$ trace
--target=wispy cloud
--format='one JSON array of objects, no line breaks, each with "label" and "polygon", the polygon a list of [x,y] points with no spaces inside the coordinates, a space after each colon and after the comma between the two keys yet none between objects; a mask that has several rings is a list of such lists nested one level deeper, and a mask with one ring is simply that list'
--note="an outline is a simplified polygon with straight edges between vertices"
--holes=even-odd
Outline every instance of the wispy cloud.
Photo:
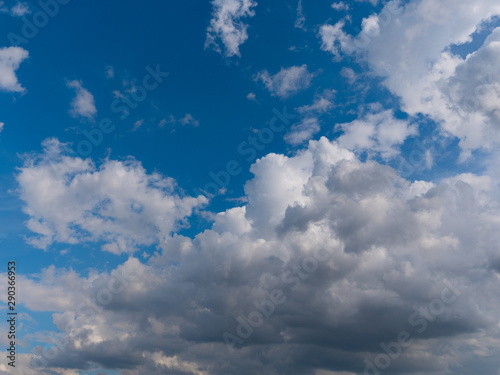
[{"label": "wispy cloud", "polygon": [[248,32],[247,34],[248,25],[242,21],[243,18],[252,17],[256,14],[253,9],[258,4],[253,0],[212,0],[213,12],[206,38],[205,48],[213,48],[227,57],[240,56],[240,45],[244,43],[248,38]]}]

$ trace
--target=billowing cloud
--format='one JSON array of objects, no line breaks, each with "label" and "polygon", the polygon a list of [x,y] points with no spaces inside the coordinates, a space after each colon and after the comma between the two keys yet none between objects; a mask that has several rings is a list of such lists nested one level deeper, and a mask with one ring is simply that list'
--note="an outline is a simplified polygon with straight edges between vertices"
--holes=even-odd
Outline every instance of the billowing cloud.
[{"label": "billowing cloud", "polygon": [[86,89],[82,86],[82,82],[75,80],[67,82],[67,87],[75,90],[75,98],[72,100],[71,105],[70,114],[74,117],[83,117],[88,119],[92,121],[97,113],[94,96]]},{"label": "billowing cloud", "polygon": [[500,142],[498,127],[498,99],[500,91],[500,70],[498,63],[500,32],[497,28],[477,50],[464,57],[452,54],[449,47],[470,42],[474,32],[483,28],[484,24],[500,14],[500,6],[497,1],[483,0],[475,2],[446,0],[436,3],[431,0],[417,0],[404,3],[394,0],[387,3],[379,13],[365,18],[362,23],[362,30],[357,36],[347,35],[343,29],[345,21],[340,21],[334,25],[322,25],[320,32],[323,49],[332,53],[336,59],[341,59],[343,54],[353,55],[365,61],[376,74],[384,78],[383,84],[395,95],[400,98],[403,109],[411,115],[421,114],[428,115],[442,126],[445,131],[459,138],[463,153],[461,158],[466,158],[475,149],[493,150]]},{"label": "billowing cloud", "polygon": [[[247,31],[248,25],[242,21],[243,18],[252,17],[256,14],[253,9],[258,4],[253,0],[212,0],[213,13],[209,28],[208,26],[205,48],[211,47],[228,57],[236,56],[240,56],[240,52],[239,47],[248,39],[248,35]],[[225,51],[222,51],[220,42],[223,46]]]},{"label": "billowing cloud", "polygon": [[[404,375],[423,373],[442,375],[449,373],[490,375],[500,366],[500,349],[498,313],[499,263],[497,225],[500,219],[497,183],[487,175],[462,174],[435,183],[422,181],[408,182],[389,167],[373,161],[360,162],[353,153],[323,138],[293,156],[269,154],[250,167],[255,177],[244,186],[248,204],[216,214],[213,227],[191,238],[178,235],[163,243],[161,251],[144,264],[133,256],[112,272],[96,273],[79,279],[87,288],[78,286],[71,271],[46,270],[39,282],[31,282],[27,305],[43,308],[41,297],[49,284],[53,286],[58,311],[52,316],[65,344],[59,355],[45,355],[43,349],[33,362],[52,368],[76,369],[111,368],[125,375],[174,373],[179,374],[324,374],[363,373],[368,366],[388,365],[384,372]],[[85,202],[101,196],[85,176],[103,183],[109,160],[99,171],[88,171],[87,162],[79,161],[82,174],[74,177],[71,186],[86,182]],[[62,190],[38,178],[46,195]],[[125,184],[120,179],[115,185],[128,186],[136,195],[136,183]],[[97,227],[87,227],[96,239],[102,234]],[[59,210],[67,200],[65,194],[59,194]],[[63,298],[69,290],[75,290],[75,298]],[[137,172],[146,181],[149,175]],[[390,358],[383,349],[392,350]]]},{"label": "billowing cloud", "polygon": [[40,154],[27,155],[24,164],[16,178],[19,184],[19,196],[25,203],[24,211],[30,218],[27,224],[29,229],[38,235],[29,239],[30,243],[44,249],[55,242],[73,244],[91,241],[103,241],[105,250],[115,253],[134,252],[141,245],[151,245],[167,240],[171,233],[182,226],[186,217],[190,216],[195,208],[206,202],[204,197],[193,198],[181,196],[174,180],[155,173],[149,175],[136,160],[121,161],[107,160],[98,167],[90,159],[83,159],[69,155],[66,146],[55,139],[49,139],[44,142],[44,151]]},{"label": "billowing cloud", "polygon": [[24,92],[26,91],[17,80],[16,72],[20,65],[29,55],[28,51],[20,47],[5,47],[0,49],[0,90],[10,92]]},{"label": "billowing cloud", "polygon": [[272,75],[266,70],[260,72],[255,76],[255,80],[263,82],[267,89],[274,95],[284,98],[288,97],[301,91],[308,88],[310,86],[311,82],[315,75],[314,73],[310,73],[306,64],[299,66],[294,66],[287,68],[283,68],[276,74]]}]

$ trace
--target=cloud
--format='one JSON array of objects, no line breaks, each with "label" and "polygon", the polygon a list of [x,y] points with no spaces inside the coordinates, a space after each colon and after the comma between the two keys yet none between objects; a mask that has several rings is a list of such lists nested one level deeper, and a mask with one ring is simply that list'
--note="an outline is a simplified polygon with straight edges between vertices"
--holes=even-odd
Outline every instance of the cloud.
[{"label": "cloud", "polygon": [[306,19],[303,12],[302,0],[299,0],[297,7],[297,14],[294,26],[295,28],[304,29],[305,31],[305,23]]},{"label": "cloud", "polygon": [[24,60],[28,58],[29,54],[26,50],[20,47],[5,47],[0,49],[0,90],[10,92],[25,92],[26,90],[20,84],[16,75],[16,71]]},{"label": "cloud", "polygon": [[176,119],[173,115],[171,115],[167,118],[160,121],[159,126],[161,128],[165,127],[168,123],[173,125],[178,124],[185,126],[190,125],[196,127],[198,127],[200,124],[199,120],[195,119],[190,113],[186,114],[181,118]]},{"label": "cloud", "polygon": [[318,119],[314,117],[306,117],[297,124],[293,125],[288,133],[284,137],[285,141],[293,145],[297,145],[309,140],[320,130],[320,124]]},{"label": "cloud", "polygon": [[247,99],[251,101],[255,101],[256,99],[256,94],[252,92],[250,93],[246,96]]},{"label": "cloud", "polygon": [[44,151],[40,154],[27,155],[23,166],[16,177],[19,187],[19,197],[25,202],[24,211],[29,217],[27,227],[37,235],[29,238],[29,242],[37,247],[45,249],[55,242],[70,244],[104,241],[103,249],[117,254],[126,252],[133,253],[140,245],[154,245],[167,240],[172,232],[184,226],[186,217],[190,216],[194,209],[207,202],[203,196],[196,198],[182,196],[173,179],[162,176],[156,173],[148,174],[138,161],[131,159],[124,161],[106,160],[98,167],[89,159],[83,159],[69,155],[66,145],[61,143],[56,139],[49,139],[43,142]]},{"label": "cloud", "polygon": [[22,17],[26,14],[30,13],[31,12],[29,7],[28,4],[27,4],[23,2],[17,2],[11,9],[11,14],[14,16],[18,17]]},{"label": "cloud", "polygon": [[109,78],[114,78],[115,74],[114,67],[110,65],[109,65],[105,67],[106,73],[106,78],[111,79]]},{"label": "cloud", "polygon": [[[248,39],[248,35],[247,31],[248,25],[240,20],[247,17],[252,17],[256,14],[253,9],[258,4],[253,0],[212,0],[213,13],[209,28],[208,26],[205,48],[214,48],[217,52],[222,53],[227,57],[240,56],[240,52],[239,47]],[[222,52],[220,41],[224,47],[224,52]]]},{"label": "cloud", "polygon": [[5,124],[4,122],[0,122],[0,134],[2,132]]},{"label": "cloud", "polygon": [[320,131],[320,121],[318,116],[329,111],[329,110],[333,108],[333,98],[335,94],[335,90],[324,90],[320,95],[316,95],[313,104],[303,106],[296,109],[302,116],[302,117],[299,123],[292,125],[289,131],[285,134],[284,139],[287,143],[294,145],[298,145],[310,140],[314,135]]},{"label": "cloud", "polygon": [[195,127],[197,127],[200,125],[198,120],[197,120],[190,114],[186,114],[184,117],[179,120],[179,122],[183,125],[191,125]]},{"label": "cloud", "polygon": [[345,2],[336,2],[332,4],[331,3],[331,7],[337,11],[346,10],[346,11],[350,9],[349,5],[344,3]]},{"label": "cloud", "polygon": [[137,131],[144,123],[144,119],[140,119],[135,122],[133,127],[131,131]]},{"label": "cloud", "polygon": [[75,118],[79,116],[86,118],[92,121],[97,113],[94,96],[86,89],[82,85],[81,81],[74,80],[67,82],[67,87],[70,88],[75,89],[76,96],[71,103],[71,108],[69,113]]},{"label": "cloud", "polygon": [[[435,183],[424,181],[410,182],[400,177],[395,170],[371,160],[363,162],[334,142],[322,138],[292,156],[268,154],[250,167],[254,176],[244,187],[249,203],[216,214],[213,226],[192,238],[177,235],[161,245],[162,249],[145,263],[131,257],[115,269],[127,281],[103,303],[102,297],[113,283],[112,273],[92,271],[90,276],[80,276],[80,283],[72,271],[49,269],[31,281],[23,299],[28,306],[45,309],[43,297],[52,287],[54,304],[60,310],[53,314],[53,321],[68,343],[60,355],[46,357],[48,367],[68,370],[108,368],[126,375],[174,373],[179,374],[274,374],[363,373],[366,359],[372,359],[405,330],[414,340],[386,370],[403,375],[426,373],[441,375],[451,373],[489,375],[500,366],[500,341],[498,337],[498,250],[499,191],[494,179],[486,175],[461,174]],[[243,321],[247,329],[239,331],[244,337],[229,351],[222,335],[226,332],[238,337],[238,326]],[[270,311],[269,298],[272,290],[281,290],[285,300]],[[444,291],[448,301],[443,310],[434,302],[442,297]],[[49,195],[54,189],[42,179],[39,183]],[[80,301],[85,302],[85,308],[76,313]],[[323,261],[313,261],[321,254]]]},{"label": "cloud", "polygon": [[311,80],[315,77],[316,74],[308,72],[308,68],[306,64],[299,66],[294,66],[287,68],[281,68],[280,72],[272,75],[266,70],[260,72],[253,78],[257,81],[261,81],[272,94],[284,98],[288,97],[301,91],[308,88],[311,84]]},{"label": "cloud", "polygon": [[345,148],[357,152],[365,151],[369,153],[378,153],[382,158],[387,159],[393,158],[400,153],[399,146],[401,146],[408,137],[417,135],[418,131],[417,126],[405,120],[396,119],[392,110],[387,110],[382,112],[369,114],[363,118],[355,120],[351,122],[337,125],[336,130],[340,130],[344,133],[338,139],[339,144]]},{"label": "cloud", "polygon": [[408,2],[389,1],[380,12],[364,19],[362,23],[362,31],[356,36],[347,35],[343,30],[344,22],[340,22],[335,25],[322,25],[320,33],[323,49],[332,53],[336,59],[341,59],[343,54],[352,55],[367,63],[373,72],[383,78],[383,84],[396,96],[400,98],[403,109],[411,115],[423,114],[432,117],[447,133],[459,138],[463,160],[475,149],[495,150],[500,141],[498,126],[498,100],[500,81],[500,69],[496,63],[498,59],[500,34],[499,29],[493,30],[484,43],[475,51],[464,57],[452,54],[449,47],[470,42],[474,32],[483,28],[485,23],[500,15],[500,6],[496,1],[482,0],[472,3],[464,0],[435,2],[428,0],[416,0]]}]

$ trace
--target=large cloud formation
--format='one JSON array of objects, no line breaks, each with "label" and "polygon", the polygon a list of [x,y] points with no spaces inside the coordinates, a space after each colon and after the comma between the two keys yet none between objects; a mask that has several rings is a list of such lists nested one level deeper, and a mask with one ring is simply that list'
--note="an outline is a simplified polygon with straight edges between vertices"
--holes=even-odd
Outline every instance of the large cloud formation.
[{"label": "large cloud formation", "polygon": [[[250,167],[255,177],[244,186],[249,203],[217,214],[212,228],[190,238],[178,235],[160,241],[161,251],[144,263],[133,256],[112,272],[78,276],[72,271],[48,269],[34,283],[28,278],[20,280],[22,290],[31,290],[25,298],[29,309],[47,311],[47,305],[42,297],[49,286],[53,292],[53,319],[63,336],[49,354],[39,347],[31,361],[40,373],[61,374],[65,371],[98,368],[119,370],[121,375],[156,374],[373,374],[381,368],[387,374],[495,374],[500,366],[498,302],[500,256],[498,252],[499,190],[492,176],[463,174],[435,183],[403,180],[393,169],[370,160],[363,162],[334,142],[321,138],[293,156],[269,154]],[[144,192],[141,202],[146,221],[146,239],[153,224],[147,203],[150,192],[175,207],[185,201],[147,186],[152,178],[110,160],[98,171],[82,160],[78,174],[64,183],[50,176],[50,166],[61,169],[61,163],[45,161],[40,165],[26,165],[21,171],[21,177],[37,171],[48,196],[55,187],[63,198],[86,194],[76,211],[77,219],[101,200],[106,173],[121,170],[112,176],[129,176],[134,183],[115,188]],[[112,234],[131,231],[132,245],[142,241],[129,221],[110,226]],[[67,237],[50,236],[56,241],[74,237],[61,215],[50,219]],[[28,212],[39,213],[34,198],[24,192]],[[187,215],[195,203],[190,200],[177,216]],[[98,230],[89,240],[103,236],[97,227],[85,227],[89,233]],[[19,179],[22,190],[30,182],[24,177]],[[74,290],[74,298],[67,298],[67,290]]]},{"label": "large cloud formation", "polygon": [[494,150],[500,142],[500,134],[498,130],[500,102],[500,69],[498,63],[500,47],[500,29],[496,28],[478,49],[464,57],[451,53],[451,46],[471,43],[473,32],[483,30],[485,24],[500,16],[500,4],[493,0],[481,0],[472,2],[463,0],[449,0],[436,2],[432,0],[417,0],[406,2],[392,0],[387,3],[380,12],[364,19],[361,32],[355,36],[346,34],[343,29],[347,20],[342,20],[333,25],[325,24],[320,27],[321,49],[331,52],[338,61],[345,54],[354,55],[368,64],[372,71],[384,79],[383,83],[392,93],[401,99],[402,108],[411,115],[425,114],[441,124],[444,131],[459,138],[463,159],[469,157],[473,149]]}]

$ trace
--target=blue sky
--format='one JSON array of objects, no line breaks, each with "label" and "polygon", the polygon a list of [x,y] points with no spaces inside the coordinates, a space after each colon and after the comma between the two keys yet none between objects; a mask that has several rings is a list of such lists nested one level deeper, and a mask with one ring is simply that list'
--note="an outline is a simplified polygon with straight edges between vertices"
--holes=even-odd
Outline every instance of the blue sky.
[{"label": "blue sky", "polygon": [[[381,347],[409,325],[413,307],[430,305],[450,285],[460,286],[460,295],[440,316],[411,346],[393,359],[387,373],[466,374],[472,367],[477,374],[499,374],[498,304],[493,297],[498,286],[499,258],[497,253],[499,109],[500,7],[490,0],[476,2],[416,0],[296,1],[215,0],[206,2],[112,1],[107,3],[51,0],[37,1],[0,1],[0,259],[18,262],[20,309],[23,313],[17,361],[24,374],[219,374],[234,373],[347,375],[367,373],[367,363],[380,364]],[[290,291],[284,304],[254,329],[254,333],[229,351],[226,332],[235,332],[258,300],[287,280],[287,273],[325,243],[333,252],[310,273],[299,291]],[[113,302],[101,303],[95,299],[115,281],[117,271],[130,276],[123,292],[112,293]],[[40,348],[51,348],[50,338],[61,336],[69,341],[62,354],[49,359]],[[89,318],[78,309],[83,302],[98,313]],[[1,358],[0,374],[14,373]],[[440,344],[449,348],[435,353]]]}]

